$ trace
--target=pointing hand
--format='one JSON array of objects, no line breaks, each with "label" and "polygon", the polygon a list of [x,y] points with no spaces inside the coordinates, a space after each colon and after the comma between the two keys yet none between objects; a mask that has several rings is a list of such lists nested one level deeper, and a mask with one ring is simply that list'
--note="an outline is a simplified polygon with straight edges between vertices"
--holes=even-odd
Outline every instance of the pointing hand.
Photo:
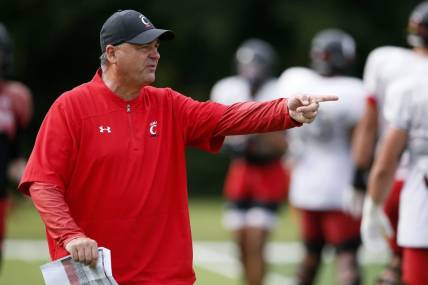
[{"label": "pointing hand", "polygon": [[333,96],[325,95],[327,96],[303,95],[298,95],[298,96],[288,99],[288,107],[290,116],[295,120],[301,123],[308,123],[312,122],[315,118],[317,114],[320,102],[332,101],[336,101],[339,99],[337,96]]}]

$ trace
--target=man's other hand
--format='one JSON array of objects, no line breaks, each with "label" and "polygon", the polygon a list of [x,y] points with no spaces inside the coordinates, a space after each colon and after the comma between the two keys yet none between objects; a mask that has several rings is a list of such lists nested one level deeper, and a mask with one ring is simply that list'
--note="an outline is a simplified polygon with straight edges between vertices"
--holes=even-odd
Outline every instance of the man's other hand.
[{"label": "man's other hand", "polygon": [[339,98],[336,96],[317,96],[299,95],[288,99],[288,107],[290,116],[296,121],[302,123],[308,123],[312,122],[315,118],[317,114],[320,102],[333,101],[337,101]]},{"label": "man's other hand", "polygon": [[97,262],[98,254],[98,247],[96,241],[86,237],[79,237],[69,241],[65,246],[65,248],[71,255],[74,261],[78,261],[90,266],[95,267]]}]

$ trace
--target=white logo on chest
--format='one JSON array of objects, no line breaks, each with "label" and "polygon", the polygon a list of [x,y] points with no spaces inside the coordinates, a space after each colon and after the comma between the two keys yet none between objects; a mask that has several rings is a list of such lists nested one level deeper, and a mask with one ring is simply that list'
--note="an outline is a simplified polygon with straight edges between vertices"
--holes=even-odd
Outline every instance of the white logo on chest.
[{"label": "white logo on chest", "polygon": [[110,126],[102,127],[104,126],[99,126],[99,132],[101,133],[108,132],[106,133],[111,133],[111,128]]},{"label": "white logo on chest", "polygon": [[157,134],[157,129],[156,131],[157,125],[157,121],[153,121],[150,123],[149,132],[151,136],[156,136]]}]

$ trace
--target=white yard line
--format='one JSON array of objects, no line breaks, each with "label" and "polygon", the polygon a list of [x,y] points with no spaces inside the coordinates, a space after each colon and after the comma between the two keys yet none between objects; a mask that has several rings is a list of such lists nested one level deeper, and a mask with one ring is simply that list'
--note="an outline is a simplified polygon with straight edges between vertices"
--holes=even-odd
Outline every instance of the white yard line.
[{"label": "white yard line", "polygon": [[[194,262],[195,266],[205,269],[231,279],[238,279],[241,275],[241,267],[238,258],[238,254],[236,246],[231,242],[220,242],[198,241],[194,243]],[[303,256],[304,252],[300,243],[296,242],[286,243],[270,242],[266,250],[266,257],[269,263],[274,264],[295,264],[299,262]],[[389,254],[386,252],[371,253],[363,249],[360,252],[359,257],[362,263],[385,263]],[[270,272],[267,276],[265,284],[270,285],[292,285],[296,284],[294,280],[279,274]],[[333,258],[333,253],[330,249],[323,253],[323,259],[330,262]]]},{"label": "white yard line", "polygon": [[30,261],[34,261],[49,260],[48,247],[46,241],[40,240],[6,240],[4,246],[4,251],[5,259],[16,260]]},{"label": "white yard line", "polygon": [[[238,255],[237,250],[233,242],[226,241],[226,242],[196,241],[194,243],[194,255],[195,262],[203,263],[205,262],[218,261],[221,255],[224,259],[219,261],[227,262],[231,258],[236,259],[235,257]],[[303,256],[303,250],[302,245],[298,242],[270,242],[267,247],[266,252],[266,257],[269,263],[276,264],[294,264],[299,262]],[[389,253],[387,252],[368,252],[363,247],[360,251],[359,258],[363,264],[370,263],[384,263],[388,259]],[[326,261],[331,261],[333,257],[331,250],[326,250],[323,255],[323,259]],[[202,253],[206,252],[208,248],[217,255],[203,255]],[[201,250],[201,254],[197,253]]]}]

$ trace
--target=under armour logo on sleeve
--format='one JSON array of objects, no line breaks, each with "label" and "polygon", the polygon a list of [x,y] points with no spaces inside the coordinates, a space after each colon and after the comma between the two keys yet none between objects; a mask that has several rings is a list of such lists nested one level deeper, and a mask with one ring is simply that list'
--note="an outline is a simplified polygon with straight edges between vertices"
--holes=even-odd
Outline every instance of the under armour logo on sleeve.
[{"label": "under armour logo on sleeve", "polygon": [[111,133],[111,128],[110,126],[102,127],[104,126],[99,126],[99,132],[101,133],[108,132],[106,133]]}]

